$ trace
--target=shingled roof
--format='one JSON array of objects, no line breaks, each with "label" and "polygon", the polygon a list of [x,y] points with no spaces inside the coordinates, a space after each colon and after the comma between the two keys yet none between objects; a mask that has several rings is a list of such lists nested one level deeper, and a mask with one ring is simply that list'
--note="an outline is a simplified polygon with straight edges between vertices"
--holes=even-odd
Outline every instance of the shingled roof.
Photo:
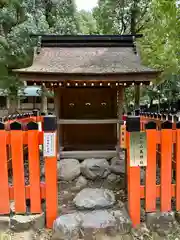
[{"label": "shingled roof", "polygon": [[20,72],[32,72],[53,73],[82,74],[80,73],[90,74],[94,74],[123,73],[136,73],[142,72],[147,73],[155,71],[142,65],[141,64],[139,58],[134,53],[132,48],[113,47],[103,48],[93,47],[95,48],[42,48],[41,51],[35,58],[32,66],[28,68],[17,70]]},{"label": "shingled roof", "polygon": [[[37,80],[41,81],[56,80],[54,81],[65,80],[80,80],[86,77],[86,79],[99,79],[103,80],[104,78],[114,80],[122,81],[149,81],[156,77],[160,72],[142,65],[138,56],[135,51],[136,50],[134,42],[135,37],[130,35],[118,35],[114,36],[108,35],[96,35],[92,36],[88,35],[84,36],[68,36],[44,35],[41,40],[41,48],[34,58],[32,66],[26,68],[15,70],[22,77],[29,81],[33,81]],[[126,75],[131,75],[128,80],[127,80]]]}]

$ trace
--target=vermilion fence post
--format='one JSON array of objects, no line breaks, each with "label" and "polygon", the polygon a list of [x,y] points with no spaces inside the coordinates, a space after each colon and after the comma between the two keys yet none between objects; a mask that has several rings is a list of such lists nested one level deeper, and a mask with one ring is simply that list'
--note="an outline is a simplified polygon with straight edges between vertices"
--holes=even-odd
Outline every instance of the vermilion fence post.
[{"label": "vermilion fence post", "polygon": [[156,158],[157,138],[157,132],[156,128],[157,126],[155,122],[150,122],[146,124],[147,145],[147,158],[146,177],[146,185],[145,198],[146,212],[154,212],[156,209]]},{"label": "vermilion fence post", "polygon": [[47,227],[50,228],[53,226],[53,223],[57,216],[58,203],[57,182],[57,122],[56,117],[51,115],[52,116],[45,116],[44,119],[43,127],[44,133],[44,148],[45,168],[45,172],[46,192],[46,215]]},{"label": "vermilion fence post", "polygon": [[12,161],[13,179],[14,191],[15,209],[16,213],[25,213],[26,211],[25,191],[24,168],[23,149],[23,133],[21,124],[17,122],[14,122],[10,124],[11,135],[10,136],[11,142],[10,140],[11,145]]},{"label": "vermilion fence post", "polygon": [[130,153],[131,149],[132,145],[131,147],[130,141],[131,133],[136,132],[140,132],[140,118],[138,117],[128,117],[127,120],[127,138],[126,136],[127,144],[127,173],[128,201],[128,208],[131,220],[132,220],[133,226],[136,226],[140,224],[140,167],[136,166],[131,166],[131,158],[133,157]]},{"label": "vermilion fence post", "polygon": [[9,199],[9,195],[8,176],[8,168],[7,163],[8,165],[7,158],[7,132],[5,131],[5,127],[4,123],[0,122],[0,214],[6,214],[10,213]]},{"label": "vermilion fence post", "polygon": [[176,210],[179,211],[180,211],[180,176],[179,172],[180,166],[180,123],[179,121],[176,125]]},{"label": "vermilion fence post", "polygon": [[29,170],[30,190],[30,195],[31,209],[31,213],[40,213],[41,211],[41,204],[40,185],[40,163],[39,144],[39,137],[38,124],[34,122],[31,122],[27,124],[28,134],[28,152],[29,166]]},{"label": "vermilion fence post", "polygon": [[172,123],[167,121],[167,122],[162,123],[161,128],[161,211],[163,212],[167,212],[171,210],[171,191],[172,171],[172,145],[173,136],[172,127]]}]

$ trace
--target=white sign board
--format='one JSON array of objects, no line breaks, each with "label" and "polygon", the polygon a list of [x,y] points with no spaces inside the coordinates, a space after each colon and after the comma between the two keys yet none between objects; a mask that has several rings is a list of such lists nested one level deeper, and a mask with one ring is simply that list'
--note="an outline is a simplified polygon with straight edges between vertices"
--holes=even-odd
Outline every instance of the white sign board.
[{"label": "white sign board", "polygon": [[130,167],[141,166],[147,166],[147,144],[146,133],[144,132],[131,132],[130,135]]},{"label": "white sign board", "polygon": [[44,157],[55,157],[56,155],[56,133],[44,133]]}]

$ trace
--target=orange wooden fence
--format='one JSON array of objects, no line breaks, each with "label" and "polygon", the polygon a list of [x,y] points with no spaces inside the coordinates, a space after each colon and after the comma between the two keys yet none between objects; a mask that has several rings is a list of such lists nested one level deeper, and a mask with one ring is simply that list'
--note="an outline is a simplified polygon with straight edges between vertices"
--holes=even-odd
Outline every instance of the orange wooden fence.
[{"label": "orange wooden fence", "polygon": [[[140,203],[141,199],[145,199],[145,212],[156,212],[156,202],[157,198],[160,198],[160,208],[162,212],[166,212],[171,211],[171,201],[173,196],[176,201],[176,210],[179,211],[180,209],[180,123],[178,122],[174,128],[173,125],[170,121],[161,122],[160,127],[161,128],[157,128],[157,122],[153,121],[146,123],[143,129],[145,131],[147,144],[146,146],[147,154],[147,160],[145,180],[145,185],[141,185],[140,180],[140,174],[141,166],[131,166],[131,150],[130,139],[132,132],[139,132],[140,126],[139,129],[132,128],[133,122],[135,118],[131,118],[131,121],[127,122],[126,142],[127,152],[127,172],[128,194],[128,203],[129,213],[134,226],[140,224],[140,213],[141,205]],[[160,185],[156,184],[157,155],[157,146],[160,145]],[[176,171],[175,184],[172,184],[172,167],[173,153],[175,157],[175,167]],[[139,126],[141,124],[139,117]]]},{"label": "orange wooden fence", "polygon": [[[23,128],[23,124],[15,121],[12,121],[9,126],[8,130],[5,123],[0,122],[0,144],[1,142],[0,153],[1,158],[0,165],[0,213],[1,215],[6,214],[10,214],[10,200],[15,200],[15,213],[26,213],[26,199],[30,199],[30,208],[31,213],[42,213],[41,204],[42,199],[46,200],[46,222],[48,228],[52,227],[53,222],[57,215],[57,165],[57,151],[54,156],[48,156],[44,158],[45,163],[45,183],[40,183],[40,153],[39,146],[44,144],[44,135],[48,133],[56,133],[56,129],[55,126],[52,130],[44,129],[43,133],[38,130],[38,123],[34,122],[28,122],[25,129]],[[24,146],[27,146],[28,150],[29,176],[29,185],[25,185],[23,152]],[[11,187],[8,182],[8,156],[7,145],[11,151],[12,165],[13,184]],[[49,117],[44,117],[44,121],[49,122]],[[51,117],[51,120],[54,119],[54,125],[56,119]],[[43,123],[47,126],[47,124]]]},{"label": "orange wooden fence", "polygon": [[[38,128],[41,129],[42,127],[43,120],[43,116],[38,116],[36,112],[36,114],[32,113],[27,113],[25,114],[18,114],[10,115],[1,119],[2,120],[4,120],[5,128],[6,131],[10,130],[10,124],[17,121],[22,124],[22,130],[27,130],[27,124],[30,122],[34,122],[38,123]],[[7,145],[7,152],[8,170],[12,168],[12,160],[10,148],[10,145]],[[27,149],[27,145],[25,145],[23,149],[24,153]]]},{"label": "orange wooden fence", "polygon": [[141,123],[141,127],[144,131],[144,127],[147,122],[150,121],[156,122],[157,126],[157,128],[160,128],[162,123],[167,120],[172,122],[173,124],[173,128],[176,128],[176,124],[179,120],[179,117],[176,115],[165,114],[149,113],[141,113],[140,116]]}]

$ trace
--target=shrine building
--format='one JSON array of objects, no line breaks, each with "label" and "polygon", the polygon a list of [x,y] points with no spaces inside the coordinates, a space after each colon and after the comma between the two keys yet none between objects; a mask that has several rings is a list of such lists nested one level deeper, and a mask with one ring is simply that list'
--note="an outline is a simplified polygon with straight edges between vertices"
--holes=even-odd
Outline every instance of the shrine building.
[{"label": "shrine building", "polygon": [[38,86],[41,85],[54,90],[55,113],[57,117],[59,142],[59,145],[64,154],[72,152],[85,151],[83,152],[93,151],[102,153],[105,152],[114,153],[119,142],[119,129],[122,122],[123,108],[124,90],[131,85],[149,85],[159,75],[158,71],[142,65],[140,59],[136,45],[136,40],[140,35],[135,36],[129,35],[87,35],[68,36],[50,35],[43,35],[41,38],[41,47],[35,52],[32,66],[22,69],[15,70],[19,75],[22,80],[26,82],[27,86],[34,85]]}]

